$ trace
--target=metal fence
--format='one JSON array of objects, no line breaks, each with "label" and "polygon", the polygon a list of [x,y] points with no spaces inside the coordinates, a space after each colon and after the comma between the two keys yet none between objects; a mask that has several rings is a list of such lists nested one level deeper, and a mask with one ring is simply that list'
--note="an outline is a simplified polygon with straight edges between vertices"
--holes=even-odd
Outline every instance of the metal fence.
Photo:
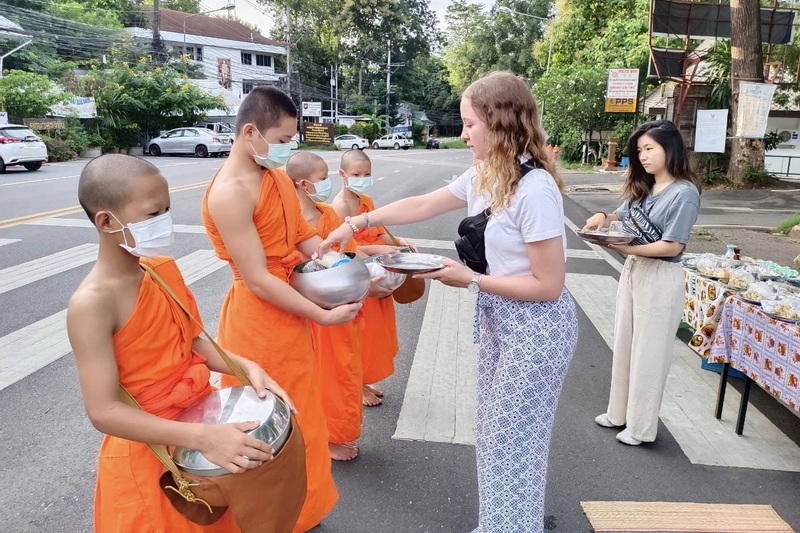
[{"label": "metal fence", "polygon": [[777,176],[796,177],[800,177],[800,156],[789,156],[765,155],[765,169],[770,173]]}]

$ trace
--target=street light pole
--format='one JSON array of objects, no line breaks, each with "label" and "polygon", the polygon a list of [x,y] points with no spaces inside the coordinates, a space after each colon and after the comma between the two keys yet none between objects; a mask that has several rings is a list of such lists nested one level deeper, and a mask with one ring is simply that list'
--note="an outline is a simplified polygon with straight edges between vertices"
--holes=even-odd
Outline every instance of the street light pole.
[{"label": "street light pole", "polygon": [[0,57],[0,78],[4,77],[3,76],[3,67],[4,59],[9,56],[25,47],[34,41],[31,39],[19,46],[13,49]]},{"label": "street light pole", "polygon": [[215,12],[222,11],[229,11],[235,8],[235,4],[232,2],[222,7],[202,12],[187,15],[183,20],[183,40],[182,55],[186,55],[186,21],[190,18],[194,16],[204,15]]}]

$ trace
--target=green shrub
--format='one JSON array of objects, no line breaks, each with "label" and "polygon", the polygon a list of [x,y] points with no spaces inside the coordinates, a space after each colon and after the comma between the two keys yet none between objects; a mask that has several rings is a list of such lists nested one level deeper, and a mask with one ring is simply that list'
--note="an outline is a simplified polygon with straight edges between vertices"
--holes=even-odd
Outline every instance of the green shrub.
[{"label": "green shrub", "polygon": [[742,179],[746,185],[754,187],[762,187],[774,185],[778,182],[778,178],[774,176],[765,170],[761,169],[754,169],[750,167],[745,167],[742,172]]},{"label": "green shrub", "polygon": [[356,135],[362,137],[364,137],[364,125],[366,125],[362,122],[357,122],[351,126],[350,127],[348,131],[351,134]]},{"label": "green shrub", "polygon": [[300,150],[308,150],[331,151],[337,151],[340,149],[336,145],[332,144],[333,145],[311,145],[304,143],[299,143],[298,148]]},{"label": "green shrub", "polygon": [[717,185],[722,184],[728,181],[727,178],[726,172],[716,169],[709,172],[704,173],[703,177],[703,181],[704,185]]},{"label": "green shrub", "polygon": [[422,123],[418,122],[414,122],[412,125],[412,138],[415,145],[420,146],[424,146],[425,144],[422,137],[423,132],[426,130],[426,126]]},{"label": "green shrub", "polygon": [[334,127],[334,136],[338,136],[347,134],[348,132],[348,127],[345,125],[339,124],[335,124]]},{"label": "green shrub", "polygon": [[69,139],[56,138],[45,141],[47,147],[49,159],[50,162],[54,162],[69,161],[77,158],[78,154],[78,151],[73,141]]}]

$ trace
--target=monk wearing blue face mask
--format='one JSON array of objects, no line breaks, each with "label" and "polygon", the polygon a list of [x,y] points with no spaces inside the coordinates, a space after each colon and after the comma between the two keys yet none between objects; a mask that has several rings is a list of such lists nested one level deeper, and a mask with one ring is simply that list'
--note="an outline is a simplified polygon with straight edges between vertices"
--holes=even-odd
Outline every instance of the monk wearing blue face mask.
[{"label": "monk wearing blue face mask", "polygon": [[[338,495],[332,476],[328,434],[322,400],[322,385],[318,362],[313,349],[311,321],[326,326],[351,322],[362,305],[353,304],[325,310],[303,297],[287,283],[293,268],[315,252],[322,240],[302,216],[294,185],[281,166],[288,160],[289,143],[297,130],[297,110],[290,97],[276,87],[255,88],[245,99],[237,112],[236,139],[230,155],[210,184],[202,203],[203,223],[219,258],[229,262],[234,280],[221,309],[218,334],[220,344],[257,362],[286,388],[298,410],[297,419],[306,445],[307,497],[295,531],[306,531],[316,526],[335,505]],[[237,384],[223,377],[222,386]]]}]

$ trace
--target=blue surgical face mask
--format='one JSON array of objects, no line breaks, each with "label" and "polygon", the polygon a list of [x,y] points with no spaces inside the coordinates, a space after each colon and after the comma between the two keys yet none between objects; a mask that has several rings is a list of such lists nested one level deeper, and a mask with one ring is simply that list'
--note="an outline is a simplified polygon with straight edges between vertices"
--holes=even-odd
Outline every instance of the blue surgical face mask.
[{"label": "blue surgical face mask", "polygon": [[258,130],[256,130],[259,136],[267,143],[269,148],[268,155],[265,157],[259,155],[253,146],[252,142],[248,141],[254,153],[254,159],[256,163],[263,167],[270,169],[278,168],[284,166],[287,162],[291,155],[291,149],[290,144],[286,143],[276,144],[269,143]]},{"label": "blue surgical face mask", "polygon": [[344,175],[347,179],[347,189],[358,195],[366,193],[373,185],[373,180],[372,176],[362,177],[351,177]]},{"label": "blue surgical face mask", "polygon": [[316,202],[326,202],[330,198],[332,191],[332,184],[331,179],[327,178],[322,181],[313,184],[316,192],[313,194],[307,193],[312,200]]}]

